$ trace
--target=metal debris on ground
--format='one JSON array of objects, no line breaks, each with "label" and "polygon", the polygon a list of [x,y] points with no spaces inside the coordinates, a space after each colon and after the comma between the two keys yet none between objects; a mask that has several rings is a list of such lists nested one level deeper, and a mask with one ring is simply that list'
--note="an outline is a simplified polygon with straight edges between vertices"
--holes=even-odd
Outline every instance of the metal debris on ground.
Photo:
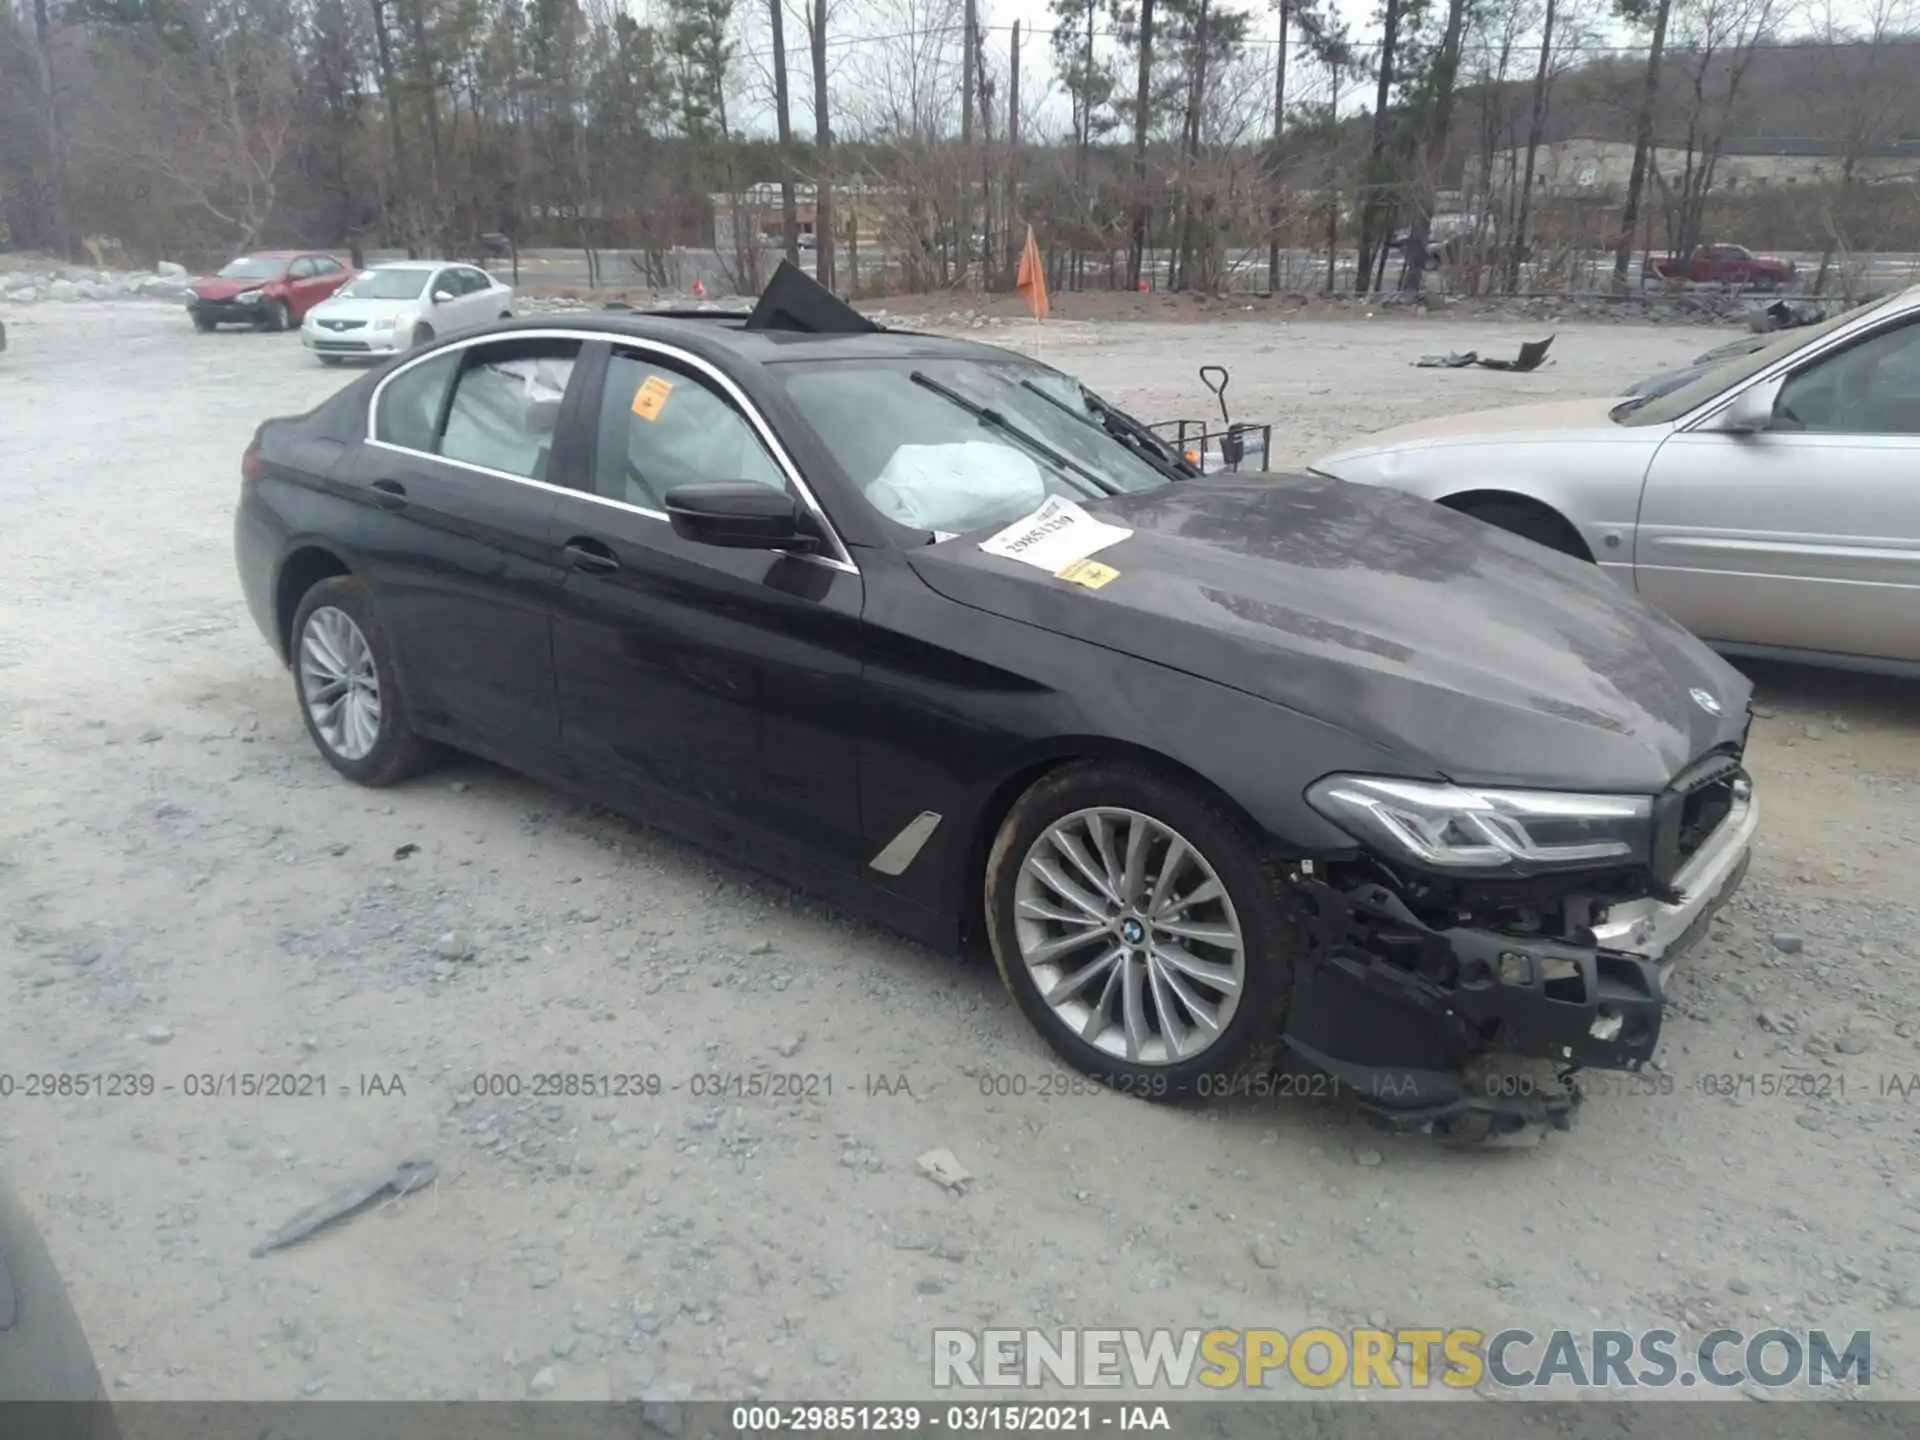
[{"label": "metal debris on ground", "polygon": [[1748,319],[1749,329],[1761,333],[1816,324],[1827,318],[1834,308],[1822,302],[1781,299],[1750,312]]},{"label": "metal debris on ground", "polygon": [[957,1191],[973,1178],[969,1172],[963,1168],[949,1149],[939,1148],[927,1152],[918,1157],[916,1164],[922,1172],[937,1183],[950,1190]]},{"label": "metal debris on ground", "polygon": [[1453,352],[1443,355],[1425,355],[1413,363],[1417,368],[1461,368],[1476,367],[1499,371],[1530,372],[1540,367],[1555,336],[1551,335],[1544,340],[1522,343],[1518,356],[1511,360],[1481,356],[1477,351]]},{"label": "metal debris on ground", "polygon": [[377,1201],[389,1198],[397,1199],[424,1187],[437,1179],[437,1166],[430,1160],[405,1160],[391,1170],[341,1188],[317,1203],[302,1210],[250,1251],[252,1259],[298,1243],[324,1228],[366,1211]]}]

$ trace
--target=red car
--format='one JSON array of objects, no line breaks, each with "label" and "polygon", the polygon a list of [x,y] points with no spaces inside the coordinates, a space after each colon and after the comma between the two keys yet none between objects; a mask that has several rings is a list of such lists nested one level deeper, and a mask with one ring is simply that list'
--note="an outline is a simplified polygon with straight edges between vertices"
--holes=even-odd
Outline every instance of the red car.
[{"label": "red car", "polygon": [[247,324],[255,328],[284,331],[298,327],[310,309],[331,296],[354,277],[354,269],[338,256],[317,251],[280,250],[251,252],[232,261],[215,275],[191,281],[187,310],[197,330],[206,332],[221,324]]},{"label": "red car", "polygon": [[1796,272],[1794,262],[1783,258],[1756,254],[1742,246],[1727,244],[1699,245],[1684,262],[1679,256],[1651,257],[1645,267],[1649,277],[1661,279],[1685,279],[1695,283],[1715,283],[1762,288],[1778,288],[1791,282]]}]

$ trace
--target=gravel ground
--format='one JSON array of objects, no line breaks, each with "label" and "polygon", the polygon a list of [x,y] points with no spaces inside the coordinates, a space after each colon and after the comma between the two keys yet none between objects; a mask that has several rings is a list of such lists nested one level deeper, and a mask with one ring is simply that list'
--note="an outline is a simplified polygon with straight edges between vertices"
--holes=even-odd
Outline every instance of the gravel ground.
[{"label": "gravel ground", "polygon": [[[12,312],[0,376],[0,453],[8,457],[0,546],[0,1003],[7,1007],[0,1163],[40,1216],[116,1396],[134,1398],[601,1397],[683,1385],[699,1396],[928,1395],[932,1325],[1455,1325],[1871,1328],[1878,1397],[1920,1392],[1920,1133],[1903,1087],[1920,1070],[1913,884],[1920,839],[1920,691],[1911,685],[1768,668],[1751,760],[1768,811],[1751,881],[1680,977],[1661,1053],[1673,1094],[1601,1093],[1568,1132],[1529,1152],[1461,1153],[1375,1131],[1335,1103],[1271,1100],[1178,1111],[1093,1092],[1052,1062],[982,963],[941,959],[708,854],[474,762],[384,794],[348,787],[312,753],[284,675],[242,609],[228,531],[241,449],[259,417],[305,408],[342,382],[283,335],[193,335],[176,308],[129,303]],[[1274,417],[1281,458],[1303,461],[1359,431],[1470,405],[1607,390],[1720,339],[1708,330],[1562,326],[1550,368],[1531,376],[1410,369],[1425,351],[1511,348],[1545,330],[1434,317],[1236,325],[1052,325],[1042,351],[1150,418],[1207,411],[1193,366],[1229,363],[1237,414]],[[415,1156],[438,1163],[434,1186],[297,1248],[250,1260],[254,1242],[334,1187]],[[1844,1079],[1844,1096],[1715,1095],[1709,1076],[1790,1071]],[[704,1095],[699,1077],[751,1071],[825,1077],[802,1099]],[[149,1096],[27,1097],[28,1075],[153,1076]],[[658,1095],[531,1097],[534,1075],[659,1076]],[[232,1073],[309,1076],[296,1097],[187,1094]],[[915,1157],[945,1146],[975,1178],[955,1194],[918,1173]],[[519,1096],[475,1096],[477,1076],[520,1076]],[[985,337],[1037,346],[1032,327],[1006,324]]]}]

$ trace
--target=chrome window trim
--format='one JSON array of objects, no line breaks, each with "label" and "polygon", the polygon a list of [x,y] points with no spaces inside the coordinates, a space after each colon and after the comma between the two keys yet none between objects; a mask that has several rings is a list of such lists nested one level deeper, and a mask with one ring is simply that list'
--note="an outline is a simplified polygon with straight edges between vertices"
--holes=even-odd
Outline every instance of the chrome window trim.
[{"label": "chrome window trim", "polygon": [[[1792,371],[1810,363],[1815,363],[1835,349],[1853,342],[1864,333],[1920,322],[1920,287],[1912,287],[1900,296],[1901,302],[1877,313],[1869,325],[1867,313],[1855,317],[1855,323],[1840,326],[1813,345],[1784,357],[1773,365],[1701,404],[1696,410],[1672,422],[1674,433],[1692,433],[1712,420],[1745,390],[1774,378],[1786,378]],[[1863,311],[1880,309],[1875,307],[1862,307]]]},{"label": "chrome window trim", "polygon": [[428,459],[485,475],[555,492],[671,524],[666,513],[571,487],[560,486],[379,440],[376,431],[385,387],[416,366],[454,351],[506,339],[567,339],[649,351],[685,366],[715,383],[742,412],[819,525],[836,553],[828,555],[799,551],[773,551],[858,576],[861,572],[841,537],[768,422],[729,376],[705,359],[667,343],[609,332],[574,330],[562,327],[542,327],[464,337],[444,343],[394,368],[379,381],[370,397],[365,442],[375,448]]}]

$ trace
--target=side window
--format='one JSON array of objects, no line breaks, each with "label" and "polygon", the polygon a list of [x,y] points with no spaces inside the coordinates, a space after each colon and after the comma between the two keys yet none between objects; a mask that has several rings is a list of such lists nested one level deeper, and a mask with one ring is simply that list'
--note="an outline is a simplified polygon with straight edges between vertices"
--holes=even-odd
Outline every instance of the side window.
[{"label": "side window", "polygon": [[443,292],[457,296],[461,292],[456,271],[443,270],[434,273],[429,283],[428,292],[429,298],[435,294]]},{"label": "side window", "polygon": [[679,485],[704,481],[750,481],[785,490],[787,480],[745,416],[705,380],[680,367],[618,351],[609,360],[601,404],[595,466],[595,486],[598,494],[652,510],[663,510],[665,493]]},{"label": "side window", "polygon": [[292,262],[288,270],[288,277],[294,281],[312,278],[316,272],[315,261],[303,257]]},{"label": "side window", "polygon": [[1775,425],[1778,429],[1816,433],[1920,435],[1920,321],[1880,331],[1789,376],[1775,406]]},{"label": "side window", "polygon": [[375,428],[375,438],[389,444],[423,452],[433,452],[447,389],[462,356],[454,350],[417,364],[396,376],[381,392]]},{"label": "side window", "polygon": [[533,479],[544,479],[561,406],[576,361],[578,342],[541,340],[475,347],[465,352],[466,361],[458,374],[438,452],[445,458]]},{"label": "side window", "polygon": [[490,288],[491,280],[487,274],[476,269],[468,269],[461,272],[466,282],[466,293],[477,293],[482,292]]},{"label": "side window", "polygon": [[335,260],[325,257],[317,257],[312,260],[315,275],[326,277],[332,276],[342,271],[343,267]]}]

